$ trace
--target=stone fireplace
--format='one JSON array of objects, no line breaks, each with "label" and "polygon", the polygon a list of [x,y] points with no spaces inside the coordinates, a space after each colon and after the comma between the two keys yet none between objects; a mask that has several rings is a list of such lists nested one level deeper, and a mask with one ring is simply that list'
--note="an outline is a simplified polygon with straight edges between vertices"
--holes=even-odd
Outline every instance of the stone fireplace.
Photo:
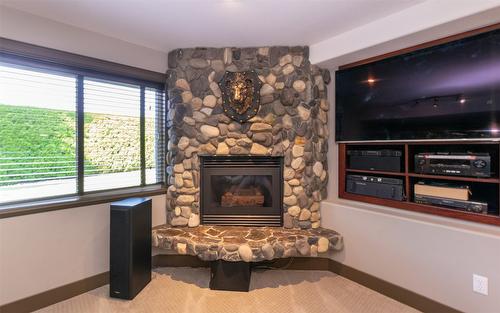
[{"label": "stone fireplace", "polygon": [[206,225],[210,224],[225,225],[254,226],[282,226],[283,212],[282,198],[283,175],[283,158],[267,156],[200,156],[200,168],[201,177],[200,190],[200,203],[201,223]]},{"label": "stone fireplace", "polygon": [[[201,223],[211,223],[214,218],[210,201],[218,200],[220,212],[244,212],[245,206],[253,205],[253,209],[273,208],[272,214],[276,215],[275,203],[282,202],[279,213],[280,223],[286,228],[320,228],[320,201],[326,197],[327,172],[328,130],[327,126],[329,105],[326,96],[326,85],[330,80],[329,73],[309,63],[308,47],[278,47],[247,48],[201,48],[177,49],[169,53],[167,79],[168,112],[167,121],[168,136],[167,171],[168,178],[167,209],[168,225],[197,227]],[[283,180],[279,193],[266,194],[265,188],[269,175],[254,175],[245,179],[244,175],[220,175],[214,185],[223,186],[231,182],[238,186],[224,190],[213,190],[212,198],[202,198],[201,189],[201,164],[207,156],[238,156],[243,158],[260,157],[281,157],[283,162],[281,173]],[[246,71],[255,71],[262,83],[259,102],[260,106],[256,116],[241,124],[224,114],[221,91],[218,83],[227,71],[231,72]],[[277,222],[277,217],[273,216],[273,223]]]}]

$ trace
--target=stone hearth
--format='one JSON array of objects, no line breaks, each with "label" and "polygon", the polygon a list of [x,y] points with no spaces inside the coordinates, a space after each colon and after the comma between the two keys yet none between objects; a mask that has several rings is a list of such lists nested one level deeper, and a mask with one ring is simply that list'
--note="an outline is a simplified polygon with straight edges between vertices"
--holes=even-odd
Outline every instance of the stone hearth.
[{"label": "stone hearth", "polygon": [[[326,86],[330,81],[329,72],[310,64],[308,47],[279,47],[243,48],[199,48],[179,49],[169,52],[167,78],[168,109],[167,124],[168,132],[167,163],[168,187],[167,198],[167,224],[174,226],[198,226],[200,222],[200,172],[198,155],[261,155],[284,156],[284,183],[283,192],[284,214],[283,219],[285,228],[320,228],[320,201],[326,197],[327,172],[328,130],[327,123],[329,106],[326,96]],[[218,83],[226,71],[234,72],[254,70],[262,83],[260,94],[260,108],[256,116],[243,124],[233,120],[223,113],[221,92]]]},{"label": "stone hearth", "polygon": [[259,227],[255,228],[235,226],[201,226],[193,228],[185,227],[172,227],[168,225],[162,225],[153,228],[153,246],[175,254],[187,254],[196,256],[205,261],[223,260],[234,262],[238,261],[253,262],[298,256],[304,256],[315,257],[323,255],[329,251],[341,250],[343,246],[342,237],[335,231],[322,228],[308,229],[287,229],[280,227]]}]

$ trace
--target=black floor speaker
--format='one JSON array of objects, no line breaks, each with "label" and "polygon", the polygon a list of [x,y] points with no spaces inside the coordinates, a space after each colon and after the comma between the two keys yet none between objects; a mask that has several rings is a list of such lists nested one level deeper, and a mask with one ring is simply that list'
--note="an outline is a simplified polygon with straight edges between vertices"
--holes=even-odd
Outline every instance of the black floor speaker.
[{"label": "black floor speaker", "polygon": [[110,297],[125,299],[132,299],[151,281],[151,242],[152,206],[151,199],[143,198],[131,198],[120,201],[111,204],[110,221]]}]

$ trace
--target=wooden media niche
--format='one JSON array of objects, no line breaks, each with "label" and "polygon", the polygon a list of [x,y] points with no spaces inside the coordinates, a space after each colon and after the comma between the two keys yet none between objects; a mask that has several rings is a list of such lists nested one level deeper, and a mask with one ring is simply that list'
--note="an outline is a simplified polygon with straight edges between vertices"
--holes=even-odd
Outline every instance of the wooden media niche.
[{"label": "wooden media niche", "polygon": [[[339,197],[345,199],[436,215],[500,226],[500,216],[499,212],[500,202],[500,181],[499,177],[500,151],[500,143],[496,141],[421,141],[417,142],[377,142],[355,143],[339,143]],[[491,177],[475,177],[421,174],[415,170],[415,155],[421,153],[444,153],[442,152],[461,153],[485,153],[491,156]],[[488,204],[488,213],[475,213],[442,206],[416,203],[414,193],[414,185],[421,183],[449,183],[453,185],[464,185],[471,189],[471,200],[483,202]],[[404,193],[402,201],[393,200],[346,192],[346,183],[347,175],[357,175],[372,176],[390,178],[397,178],[402,180]],[[350,168],[348,150],[364,150],[368,151],[379,150],[396,150],[401,151],[401,170],[397,172],[365,169],[364,170]]]}]

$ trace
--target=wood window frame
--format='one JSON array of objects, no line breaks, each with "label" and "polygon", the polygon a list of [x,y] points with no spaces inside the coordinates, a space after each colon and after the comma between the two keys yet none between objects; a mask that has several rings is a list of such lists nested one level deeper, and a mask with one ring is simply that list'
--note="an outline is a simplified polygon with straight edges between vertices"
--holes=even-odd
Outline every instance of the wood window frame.
[{"label": "wood window frame", "polygon": [[[32,199],[0,204],[0,219],[24,215],[78,207],[114,201],[129,197],[158,195],[167,193],[165,182],[149,185],[145,185],[145,168],[142,168],[144,164],[145,151],[141,150],[141,185],[139,186],[90,192],[84,192],[83,187],[83,128],[83,81],[85,76],[124,83],[139,85],[141,90],[140,109],[141,114],[140,131],[141,149],[145,148],[145,123],[144,119],[145,103],[145,89],[149,87],[159,90],[165,90],[166,75],[161,73],[72,53],[0,37],[0,61],[26,66],[31,66],[48,71],[53,70],[74,75],[77,81],[76,92],[77,146],[76,156],[77,166],[77,189],[74,194],[44,198]],[[165,106],[164,117],[166,121],[167,110]],[[168,137],[165,129],[165,143]]]}]

